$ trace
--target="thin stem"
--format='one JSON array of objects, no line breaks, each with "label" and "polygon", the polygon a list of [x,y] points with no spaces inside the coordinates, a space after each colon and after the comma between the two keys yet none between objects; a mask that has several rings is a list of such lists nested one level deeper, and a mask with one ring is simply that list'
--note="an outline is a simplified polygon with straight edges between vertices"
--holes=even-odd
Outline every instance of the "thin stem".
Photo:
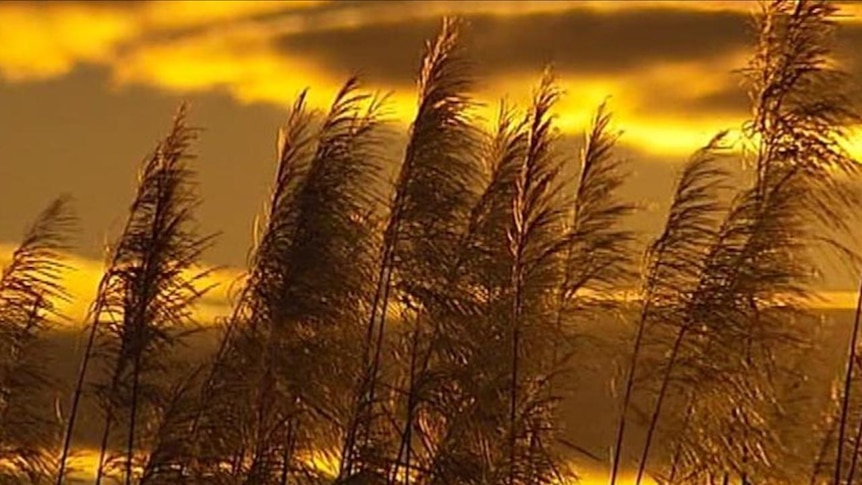
[{"label": "thin stem", "polygon": [[126,455],[126,468],[125,485],[132,485],[132,467],[133,458],[137,416],[138,401],[140,374],[140,367],[141,353],[142,349],[138,349],[134,363],[133,378],[132,397],[130,413],[129,433],[128,437]]},{"label": "thin stem", "polygon": [[[638,359],[640,352],[645,331],[648,309],[644,309],[641,315],[635,340],[634,347],[628,370],[622,406],[615,439],[610,480],[610,485],[615,485],[618,477],[621,452],[625,430],[627,422],[627,415],[632,393],[634,388],[634,377],[636,372]],[[648,301],[645,305],[649,305]]]},{"label": "thin stem", "polygon": [[[115,394],[117,388],[119,384],[121,374],[125,368],[125,360],[120,360],[116,365],[107,397],[108,406],[105,418],[105,425],[102,437],[100,443],[100,450],[95,485],[100,485],[104,472],[105,462],[110,434],[114,419],[115,408],[114,404]],[[125,355],[127,351],[126,346],[129,344],[124,339],[119,350],[120,359]]]},{"label": "thin stem", "polygon": [[95,481],[95,485],[100,485],[104,473],[105,461],[107,450],[108,441],[113,420],[113,406],[111,406],[108,411],[105,422],[105,426],[100,443],[100,451],[97,469],[97,473]]},{"label": "thin stem", "polygon": [[402,435],[398,459],[395,464],[393,472],[390,476],[390,484],[396,483],[402,456],[404,456],[405,481],[405,485],[409,485],[410,481],[410,472],[412,449],[412,434],[414,423],[414,416],[418,400],[416,385],[417,375],[417,367],[420,326],[422,313],[418,313],[411,340],[411,354],[408,389],[408,396],[406,422]]},{"label": "thin stem", "polygon": [[298,426],[298,423],[295,423],[295,417],[290,417],[288,423],[287,436],[285,446],[283,452],[282,475],[281,473],[280,485],[287,485],[290,471],[290,464],[292,460],[293,449],[295,440],[295,426]]},{"label": "thin stem", "polygon": [[[395,252],[395,247],[398,241],[399,220],[402,209],[400,198],[397,194],[385,241],[373,300],[363,350],[363,364],[366,368],[358,399],[355,415],[351,417],[351,422],[342,451],[341,476],[350,476],[354,472],[357,434],[361,432],[363,444],[367,444],[368,436],[368,430],[359,428],[370,426],[370,423],[363,423],[365,412],[370,411],[374,398],[378,368],[385,328],[385,316],[391,281]],[[373,359],[370,363],[372,343],[376,346]],[[378,326],[378,311],[381,318]],[[375,339],[375,329],[377,334]]]},{"label": "thin stem", "polygon": [[860,324],[860,311],[862,311],[862,286],[860,286],[860,291],[856,309],[855,319],[851,334],[849,345],[848,356],[843,389],[842,404],[838,432],[837,452],[833,480],[833,485],[840,485],[841,479],[843,447],[849,411],[849,407],[853,370],[853,365],[856,359],[856,348]]},{"label": "thin stem", "polygon": [[[857,364],[856,351],[856,340],[862,318],[862,283],[860,283],[859,295],[857,301],[856,309],[850,347],[850,355],[848,359],[847,376],[845,381],[844,398],[842,404],[842,409],[841,424],[839,428],[839,456],[836,463],[836,476],[835,480],[840,480],[840,466],[841,462],[840,455],[841,446],[843,439],[842,435],[847,417],[851,379],[850,375],[854,366]],[[862,419],[861,417],[857,428],[848,476],[847,483],[852,485],[857,464],[860,446],[860,440],[862,440]]]},{"label": "thin stem", "polygon": [[[675,447],[671,462],[671,469],[669,474],[668,483],[673,485],[676,475],[678,469],[682,445],[678,442]],[[686,413],[681,428],[683,433],[687,430],[689,422],[692,416],[694,393],[690,393],[689,396],[686,408]]]},{"label": "thin stem", "polygon": [[514,485],[515,477],[516,444],[517,440],[516,427],[516,415],[518,391],[519,373],[520,325],[522,310],[522,294],[521,287],[523,283],[523,276],[521,267],[523,250],[523,238],[519,235],[513,263],[513,269],[512,282],[514,291],[512,309],[512,333],[511,378],[509,404],[509,485]]},{"label": "thin stem", "polygon": [[651,446],[654,435],[659,419],[663,403],[669,387],[671,374],[680,351],[682,342],[688,328],[687,326],[683,326],[678,333],[672,349],[671,354],[665,369],[661,386],[650,421],[635,481],[635,485],[640,485],[644,475]]},{"label": "thin stem", "polygon": [[[510,435],[509,442],[509,485],[514,485],[515,469],[516,447],[517,436],[516,431],[516,416],[519,363],[520,330],[518,322],[513,322],[512,359],[511,373],[512,381],[510,387],[509,418]],[[516,292],[515,307],[520,306],[520,292]]]},{"label": "thin stem", "polygon": [[[63,444],[59,461],[57,476],[56,485],[62,485],[65,477],[66,466],[68,459],[71,443],[72,435],[75,425],[81,398],[82,398],[85,380],[95,343],[98,323],[98,318],[94,318],[87,341],[77,377],[75,387],[73,393],[69,416],[64,432]],[[99,307],[94,311],[94,315],[99,315],[101,311],[101,302],[98,302]]]}]

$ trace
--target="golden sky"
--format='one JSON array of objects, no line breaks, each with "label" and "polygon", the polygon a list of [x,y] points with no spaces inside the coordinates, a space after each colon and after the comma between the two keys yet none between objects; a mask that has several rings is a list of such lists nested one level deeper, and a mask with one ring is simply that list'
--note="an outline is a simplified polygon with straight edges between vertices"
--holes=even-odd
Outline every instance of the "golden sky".
[{"label": "golden sky", "polygon": [[[367,87],[392,93],[392,113],[401,128],[407,125],[415,107],[414,81],[425,41],[434,35],[444,14],[457,14],[467,21],[466,41],[478,75],[477,98],[489,106],[481,113],[489,117],[500,97],[526,101],[544,66],[551,62],[566,94],[558,109],[560,125],[572,154],[595,107],[608,96],[634,173],[626,195],[650,209],[638,222],[645,231],[654,230],[666,207],[674,171],[681,161],[720,129],[734,129],[747,115],[747,97],[734,70],[744,67],[751,42],[750,21],[757,4],[745,1],[393,1],[194,1],[176,2],[0,2],[0,249],[16,242],[26,223],[53,197],[64,191],[74,196],[82,227],[78,242],[80,262],[95,279],[105,239],[116,236],[133,190],[137,164],[164,131],[177,104],[184,99],[192,101],[192,121],[205,128],[198,146],[203,202],[199,218],[204,232],[221,231],[220,243],[208,254],[208,264],[241,267],[248,251],[252,218],[263,205],[273,167],[276,131],[290,102],[303,87],[311,86],[310,103],[324,108],[347,75],[359,72]],[[838,40],[839,63],[857,79],[862,80],[862,65],[851,54],[862,45],[862,16],[843,19]],[[837,279],[830,290],[851,291],[852,281]],[[845,13],[862,13],[860,5],[847,5]],[[853,152],[862,154],[862,142],[850,145]]]}]

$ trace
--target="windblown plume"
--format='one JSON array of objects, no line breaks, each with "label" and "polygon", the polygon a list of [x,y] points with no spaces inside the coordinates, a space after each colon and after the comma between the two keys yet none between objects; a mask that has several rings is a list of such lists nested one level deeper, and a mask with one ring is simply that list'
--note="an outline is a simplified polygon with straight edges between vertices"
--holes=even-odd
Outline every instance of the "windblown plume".
[{"label": "windblown plume", "polygon": [[[348,388],[359,369],[358,357],[350,346],[361,337],[361,311],[367,307],[373,237],[372,217],[377,209],[373,189],[381,163],[382,99],[359,93],[357,79],[350,79],[339,93],[316,134],[307,134],[310,118],[305,114],[302,99],[295,105],[280,141],[280,161],[275,191],[259,245],[253,255],[252,266],[235,316],[239,331],[226,358],[227,366],[216,370],[232,384],[223,388],[232,400],[226,411],[233,414],[229,422],[239,422],[244,431],[242,437],[224,441],[229,447],[210,459],[216,471],[220,464],[240,455],[240,467],[232,471],[249,483],[277,483],[303,471],[300,457],[332,445],[343,428],[349,402],[341,399],[338,390]],[[211,426],[219,428],[225,423],[214,418]],[[237,408],[250,407],[244,415],[237,416]],[[239,372],[232,376],[227,371],[230,367]],[[245,400],[233,400],[238,395],[248,396]],[[236,393],[246,387],[249,393]]]},{"label": "windblown plume", "polygon": [[59,443],[58,438],[62,423],[45,417],[53,402],[53,392],[56,387],[45,366],[49,358],[41,344],[45,333],[56,319],[63,318],[56,312],[56,304],[67,300],[68,296],[61,283],[62,275],[69,268],[64,261],[63,252],[67,251],[69,234],[75,225],[75,219],[69,208],[69,198],[64,196],[53,201],[38,217],[29,229],[0,276],[0,482],[42,484],[49,483],[56,472],[52,455]]},{"label": "windblown plume", "polygon": [[560,186],[558,175],[561,167],[553,153],[552,144],[555,136],[550,110],[560,95],[549,72],[545,73],[530,110],[527,147],[516,181],[516,187],[512,213],[513,217],[508,236],[511,261],[511,278],[509,290],[511,301],[509,355],[511,367],[509,381],[508,451],[507,482],[511,485],[518,483],[547,483],[554,478],[552,469],[536,476],[533,445],[535,440],[541,440],[542,436],[535,435],[537,429],[529,424],[541,423],[547,403],[537,403],[528,398],[533,397],[530,388],[535,385],[529,367],[524,367],[524,358],[538,351],[534,325],[546,318],[543,296],[554,289],[560,280],[559,266],[554,264],[564,248],[567,241],[556,236],[564,229],[564,205],[560,203]]},{"label": "windblown plume", "polygon": [[[89,376],[105,418],[96,483],[108,475],[121,476],[127,485],[136,481],[135,471],[146,458],[151,438],[144,424],[163,392],[166,372],[170,365],[170,352],[194,326],[191,307],[206,290],[200,283],[208,273],[197,269],[202,251],[210,244],[212,237],[200,237],[195,233],[193,212],[198,202],[193,183],[194,172],[189,166],[189,148],[196,131],[186,125],[186,108],[183,104],[174,120],[172,130],[143,164],[136,193],[125,228],[111,252],[110,262],[100,284],[90,317],[92,327],[73,400],[72,413],[74,417],[88,373],[90,361],[101,364],[100,375]],[[68,448],[75,418],[70,417],[63,457]]]},{"label": "windblown plume", "polygon": [[598,314],[597,310],[608,310],[618,306],[620,290],[627,288],[633,281],[632,244],[635,238],[632,231],[624,228],[625,219],[634,212],[634,205],[620,199],[620,191],[627,175],[623,161],[613,153],[619,134],[611,131],[611,116],[603,103],[598,109],[586,138],[582,153],[579,178],[573,202],[572,219],[568,232],[568,241],[562,262],[563,272],[558,297],[549,372],[553,374],[555,385],[571,380],[567,359],[578,351],[570,344],[581,330],[577,323],[593,322]]},{"label": "windblown plume", "polygon": [[[574,300],[589,300],[589,296],[581,293],[604,293],[624,287],[632,273],[630,253],[634,236],[631,231],[622,228],[623,220],[635,211],[633,204],[621,201],[618,196],[627,174],[623,168],[623,161],[612,153],[619,135],[610,131],[611,116],[603,103],[597,111],[583,150],[579,181],[575,197],[569,247],[566,253],[565,269],[561,295],[562,312],[567,313],[588,305],[587,302]],[[569,307],[569,303],[575,303],[575,308]]]},{"label": "windblown plume", "polygon": [[[290,248],[294,219],[294,202],[297,191],[308,169],[308,163],[313,149],[311,128],[312,114],[307,111],[305,104],[306,93],[302,91],[290,110],[284,127],[279,130],[277,144],[277,163],[274,186],[261,220],[255,223],[254,246],[249,257],[249,270],[234,305],[234,310],[225,323],[219,347],[207,371],[199,392],[198,407],[190,423],[187,453],[175,458],[184,472],[193,476],[195,484],[203,479],[220,483],[229,483],[225,473],[239,474],[247,447],[254,441],[254,430],[250,428],[255,418],[252,403],[256,387],[253,376],[260,372],[261,347],[267,331],[266,322],[253,317],[257,312],[264,311],[267,298],[280,298],[278,287],[283,276],[279,264],[282,254]],[[226,462],[232,464],[226,473],[224,466]]]},{"label": "windblown plume", "polygon": [[[748,481],[776,480],[780,471],[773,463],[786,452],[772,425],[782,418],[774,378],[784,370],[774,357],[782,347],[800,344],[799,323],[817,271],[809,252],[818,245],[839,250],[842,255],[853,254],[839,242],[859,201],[845,180],[858,174],[859,167],[842,149],[848,125],[859,118],[849,105],[842,75],[830,67],[828,60],[834,6],[825,1],[776,1],[767,5],[759,21],[759,45],[748,73],[754,107],[753,119],[746,127],[755,169],[752,187],[739,193],[711,252],[663,373],[666,384],[675,368],[698,398],[689,400],[680,464],[681,480],[688,481],[722,473]],[[655,407],[650,433],[654,430],[660,406]]]},{"label": "windblown plume", "polygon": [[648,335],[662,322],[679,321],[686,306],[686,299],[696,287],[708,252],[717,239],[725,205],[721,203],[722,193],[728,190],[727,178],[728,172],[717,156],[723,149],[724,134],[720,134],[691,158],[680,173],[663,231],[650,245],[645,258],[647,269],[641,290],[642,305],[623,393],[612,462],[611,483],[615,484],[620,468],[626,426],[630,418],[629,413],[640,365],[643,359],[642,348],[655,343],[661,337]]},{"label": "windblown plume", "polygon": [[[413,351],[422,355],[410,382],[408,398],[408,422],[416,415],[415,434],[420,437],[412,461],[420,472],[420,481],[447,483],[456,480],[466,483],[480,483],[489,480],[504,460],[505,450],[500,447],[498,454],[492,451],[506,436],[498,435],[499,429],[505,429],[506,403],[491,388],[504,392],[507,375],[496,367],[490,372],[489,355],[497,358],[508,350],[496,344],[507,332],[498,319],[503,291],[511,282],[507,233],[512,221],[512,202],[516,188],[516,182],[527,147],[527,120],[518,119],[514,111],[501,104],[497,127],[484,150],[483,159],[488,171],[484,189],[470,213],[469,222],[459,244],[459,252],[449,271],[450,276],[421,300],[432,328],[425,347]],[[413,436],[413,432],[404,434],[403,441]],[[405,473],[405,482],[411,477]]]},{"label": "windblown plume", "polygon": [[349,480],[353,477],[376,475],[383,477],[390,475],[386,461],[389,432],[380,429],[381,422],[377,418],[382,411],[378,394],[385,332],[392,299],[407,302],[409,308],[416,308],[420,297],[445,280],[446,270],[455,258],[457,244],[464,229],[474,197],[478,168],[475,152],[476,136],[468,112],[473,103],[467,94],[471,83],[459,45],[459,32],[456,22],[446,19],[437,40],[429,45],[419,78],[419,109],[411,128],[404,157],[397,180],[386,226],[363,350],[366,366],[358,389],[354,415],[343,446],[340,480]]}]

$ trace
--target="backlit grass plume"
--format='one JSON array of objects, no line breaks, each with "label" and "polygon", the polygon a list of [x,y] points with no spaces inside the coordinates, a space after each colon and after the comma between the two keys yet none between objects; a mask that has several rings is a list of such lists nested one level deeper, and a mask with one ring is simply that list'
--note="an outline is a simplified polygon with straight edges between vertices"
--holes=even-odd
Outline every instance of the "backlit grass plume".
[{"label": "backlit grass plume", "polygon": [[[224,395],[215,395],[217,402],[227,399],[223,413],[210,416],[209,430],[202,439],[227,447],[209,458],[212,474],[217,474],[221,463],[235,463],[230,473],[246,483],[260,484],[299,480],[314,473],[301,458],[335,445],[344,428],[350,400],[343,398],[360,368],[355,344],[362,336],[361,314],[368,304],[374,221],[377,202],[373,190],[382,157],[378,151],[383,135],[382,100],[360,92],[356,78],[348,80],[317,130],[311,129],[312,118],[305,112],[303,96],[294,107],[279,140],[279,165],[275,189],[234,318],[236,330],[226,343],[230,348],[213,370]],[[225,422],[238,424],[241,435],[216,437],[221,429],[233,431]]]},{"label": "backlit grass plume", "polygon": [[712,248],[672,345],[648,432],[652,436],[670,380],[679,380],[686,385],[685,423],[681,432],[680,457],[673,471],[676,480],[687,481],[724,475],[747,482],[781,479],[775,464],[786,450],[774,429],[781,416],[780,398],[773,382],[784,369],[774,357],[782,347],[798,345],[802,337],[798,323],[810,294],[815,266],[810,258],[811,250],[821,244],[850,253],[838,243],[858,202],[843,179],[857,175],[858,166],[841,148],[848,124],[857,120],[856,114],[850,109],[840,74],[828,67],[830,18],[836,9],[826,1],[776,2],[766,5],[759,21],[759,45],[748,75],[754,108],[754,119],[746,125],[753,170],[751,186],[736,197]]},{"label": "backlit grass plume", "polygon": [[[475,151],[477,134],[468,112],[473,104],[468,94],[472,84],[459,43],[459,30],[456,21],[447,18],[437,39],[428,45],[418,82],[419,98],[417,115],[411,126],[404,156],[396,182],[382,241],[373,297],[363,347],[365,367],[357,390],[354,416],[344,442],[339,480],[349,482],[356,480],[384,480],[393,472],[388,464],[391,449],[399,445],[387,443],[392,433],[382,416],[390,406],[382,402],[380,378],[387,322],[396,300],[410,311],[404,317],[413,319],[421,296],[445,279],[446,269],[455,258],[457,244],[467,222],[479,169]],[[412,426],[413,410],[407,409],[407,427]]]},{"label": "backlit grass plume", "polygon": [[11,259],[0,276],[0,483],[31,484],[50,484],[56,471],[54,456],[59,440],[63,417],[49,412],[53,408],[57,383],[47,371],[46,363],[51,360],[43,345],[45,335],[62,316],[57,313],[56,305],[68,300],[69,296],[62,285],[62,275],[69,269],[62,254],[69,249],[69,236],[76,223],[70,209],[70,199],[64,196],[52,201],[25,233],[22,241],[12,254]]},{"label": "backlit grass plume", "polygon": [[[249,273],[238,296],[232,315],[228,318],[218,351],[213,359],[200,393],[199,408],[190,425],[190,439],[192,448],[182,460],[181,467],[188,470],[195,482],[208,481],[231,483],[229,476],[239,475],[245,464],[246,447],[253,441],[251,426],[255,418],[252,403],[255,384],[246,378],[260,371],[260,346],[264,341],[267,323],[251,318],[258,307],[265,304],[267,293],[278,299],[283,271],[280,267],[281,255],[290,247],[294,217],[296,192],[307,171],[307,164],[312,151],[311,115],[305,108],[305,95],[301,94],[290,110],[286,124],[279,132],[277,148],[277,170],[273,189],[265,211],[264,218],[255,228],[255,246],[250,256]],[[225,471],[224,462],[231,466]]]},{"label": "backlit grass plume", "polygon": [[533,419],[541,420],[545,403],[533,402],[530,386],[536,383],[524,378],[531,375],[523,360],[538,349],[530,344],[529,332],[531,326],[548,317],[543,308],[543,295],[553,289],[560,276],[554,261],[564,246],[555,235],[563,229],[562,219],[565,213],[560,203],[559,192],[561,188],[557,176],[561,167],[552,150],[554,135],[550,110],[559,96],[550,74],[546,74],[536,94],[528,116],[527,145],[515,183],[511,225],[508,232],[509,250],[511,261],[511,281],[507,292],[511,301],[511,312],[509,316],[510,350],[508,357],[511,366],[508,386],[509,396],[507,484],[546,482],[555,477],[545,475],[536,477],[532,457],[534,440],[541,440],[542,436],[534,436]]},{"label": "backlit grass plume", "polygon": [[[194,327],[191,307],[203,293],[200,281],[208,274],[197,269],[202,251],[209,245],[211,238],[198,236],[195,231],[194,211],[198,203],[189,149],[196,131],[186,125],[186,107],[182,106],[175,118],[171,131],[142,165],[137,189],[124,230],[111,250],[111,256],[90,313],[91,329],[74,394],[61,465],[65,462],[81,397],[89,383],[103,413],[103,421],[96,483],[107,477],[116,477],[128,484],[137,482],[141,464],[145,462],[153,437],[146,423],[155,419],[156,404],[167,391],[165,382],[172,351],[181,343],[183,335]],[[58,484],[65,478],[60,474]]]},{"label": "backlit grass plume", "polygon": [[[393,163],[386,97],[370,93],[351,76],[324,110],[310,109],[306,90],[299,93],[278,133],[274,177],[230,314],[219,319],[217,350],[203,362],[191,362],[183,345],[199,327],[194,310],[207,289],[201,257],[214,238],[199,235],[194,215],[199,202],[191,147],[197,136],[182,105],[169,133],[143,162],[125,225],[112,247],[86,321],[83,355],[67,409],[51,400],[64,387],[45,372],[41,346],[66,294],[59,281],[71,223],[66,198],[57,199],[36,221],[0,278],[0,484],[70,484],[72,455],[94,447],[84,442],[96,422],[96,485],[109,481],[133,485],[529,485],[570,483],[579,479],[580,454],[602,462],[588,447],[593,424],[566,429],[566,418],[592,387],[592,357],[611,346],[600,338],[615,333],[617,320],[632,319],[620,396],[590,405],[615,412],[609,445],[610,485],[633,471],[637,485],[650,478],[666,484],[782,484],[811,472],[811,485],[846,485],[862,481],[862,427],[857,318],[844,371],[826,410],[809,403],[828,400],[807,383],[814,331],[811,304],[817,294],[823,252],[852,268],[862,260],[848,244],[862,198],[854,189],[861,167],[845,150],[850,128],[861,123],[831,49],[836,4],[823,0],[776,0],[762,3],[752,59],[743,73],[752,108],[737,145],[722,131],[681,165],[669,202],[669,213],[637,264],[639,236],[628,226],[639,202],[624,198],[630,171],[616,119],[602,103],[587,127],[580,153],[571,150],[557,123],[563,90],[547,69],[527,106],[502,105],[495,125],[487,129],[477,113],[476,88],[458,20],[444,19],[438,35],[427,44],[417,76],[417,104],[399,163]],[[828,416],[826,426],[811,433],[801,423],[816,413]]]},{"label": "backlit grass plume", "polygon": [[481,156],[487,171],[481,194],[471,210],[468,224],[459,244],[459,254],[450,269],[450,275],[422,301],[432,328],[425,348],[413,351],[421,356],[415,370],[408,396],[417,417],[414,434],[419,436],[413,461],[422,478],[421,483],[447,483],[456,479],[466,483],[481,483],[490,479],[504,463],[506,436],[501,435],[507,415],[504,387],[507,374],[500,366],[492,367],[491,355],[496,358],[508,351],[503,340],[505,325],[495,319],[503,309],[500,299],[510,280],[507,231],[512,222],[512,202],[516,188],[515,184],[527,146],[526,120],[502,104],[496,130],[489,138]]},{"label": "backlit grass plume", "polygon": [[641,361],[644,357],[642,350],[660,342],[667,326],[681,319],[688,299],[696,287],[709,249],[716,241],[721,220],[726,208],[722,201],[722,192],[728,190],[728,167],[723,167],[721,155],[723,140],[723,134],[714,139],[691,158],[680,173],[663,231],[650,245],[646,254],[646,272],[641,290],[641,306],[631,358],[623,390],[622,403],[613,452],[611,483],[615,482],[620,471],[626,426],[631,418],[630,411]]}]

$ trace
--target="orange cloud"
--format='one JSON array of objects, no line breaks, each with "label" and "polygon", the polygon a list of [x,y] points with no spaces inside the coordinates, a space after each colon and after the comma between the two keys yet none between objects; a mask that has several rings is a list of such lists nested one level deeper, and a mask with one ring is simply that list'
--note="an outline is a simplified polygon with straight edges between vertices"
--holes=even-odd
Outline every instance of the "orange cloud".
[{"label": "orange cloud", "polygon": [[[210,1],[150,2],[139,4],[0,4],[0,75],[13,82],[62,76],[79,63],[97,63],[109,67],[115,86],[139,84],[179,93],[222,91],[242,103],[265,103],[287,106],[304,87],[312,86],[308,101],[314,108],[326,108],[344,80],[311,58],[294,55],[277,48],[274,43],[281,35],[330,29],[350,29],[367,25],[454,14],[466,15],[480,13],[509,16],[582,8],[612,11],[621,9],[654,8],[710,10],[753,10],[752,4],[731,1],[675,2],[656,1],[532,2],[442,1],[423,3],[422,8],[399,2],[319,7],[327,1],[272,1],[268,2]],[[561,80],[568,94],[559,105],[559,124],[564,133],[582,132],[599,102],[610,95],[616,118],[625,132],[623,141],[649,153],[674,157],[687,155],[708,141],[717,130],[737,128],[743,119],[730,114],[702,113],[693,117],[683,112],[686,102],[723,91],[734,81],[728,72],[745,64],[745,52],[729,56],[667,65],[654,64],[641,69],[603,75],[577,76]],[[525,104],[539,75],[535,74],[483,80],[478,98],[487,105],[479,113],[488,121],[493,121],[498,99],[505,94]],[[369,87],[391,92],[391,115],[404,126],[412,119],[416,108],[415,92],[400,86],[379,85]],[[655,93],[673,93],[676,107],[655,109],[648,102]],[[862,143],[852,143],[853,153],[862,153]]]},{"label": "orange cloud", "polygon": [[260,14],[293,10],[315,6],[323,2],[312,0],[269,1],[265,2],[196,0],[171,2],[149,2],[141,4],[113,4],[18,3],[0,4],[0,76],[11,81],[26,81],[46,79],[66,74],[79,63],[111,64],[125,45],[145,42],[148,36],[173,30],[202,26],[227,21],[235,22]]},{"label": "orange cloud", "polygon": [[[242,103],[268,103],[287,106],[303,88],[310,86],[309,105],[325,110],[343,81],[310,59],[293,57],[275,49],[265,33],[251,29],[196,36],[154,44],[145,44],[130,50],[115,63],[114,82],[120,86],[133,83],[155,86],[180,93],[220,90],[228,93]],[[599,103],[611,95],[613,108],[626,132],[625,141],[651,153],[685,156],[703,145],[719,130],[732,128],[742,120],[713,116],[696,119],[657,115],[643,108],[644,97],[657,90],[671,90],[684,100],[720,91],[731,81],[730,76],[716,76],[716,72],[728,72],[739,56],[696,63],[651,66],[644,72],[625,72],[612,76],[563,78],[560,85],[567,93],[558,107],[558,125],[566,133],[578,133],[586,127]],[[538,74],[483,80],[477,96],[482,105],[479,115],[491,127],[499,98],[504,95],[522,106],[529,102],[532,87],[538,81]],[[416,113],[416,92],[401,86],[370,86],[390,94],[390,114],[404,127]],[[679,84],[682,77],[693,81]],[[633,77],[639,79],[637,84],[630,83]]]},{"label": "orange cloud", "polygon": [[166,2],[149,2],[142,6],[139,13],[146,23],[156,28],[182,28],[202,26],[214,23],[237,20],[258,15],[284,11],[301,10],[326,4],[325,0],[274,0],[263,2],[252,2],[245,0],[183,0]]},{"label": "orange cloud", "polygon": [[[527,2],[508,0],[492,2],[468,0],[424,2],[421,9],[409,3],[388,2],[360,5],[336,6],[326,0],[288,0],[261,2],[209,0],[203,1],[148,2],[137,4],[115,4],[13,3],[0,5],[0,67],[0,72],[7,79],[16,81],[47,78],[64,74],[77,64],[84,62],[112,63],[124,45],[146,42],[152,35],[176,30],[209,26],[222,34],[237,30],[253,31],[268,37],[303,32],[356,28],[364,26],[454,15],[484,14],[506,16],[519,16],[547,12],[559,12],[581,9],[609,11],[655,8],[707,11],[756,11],[750,2],[728,1],[630,1],[602,0],[586,2],[548,1]],[[848,4],[841,7],[843,12],[854,15],[862,14],[862,6]],[[848,17],[847,21],[860,21],[858,17]],[[313,19],[306,16],[312,12]]]},{"label": "orange cloud", "polygon": [[[608,98],[618,124],[624,131],[622,142],[649,154],[668,157],[672,160],[687,156],[704,145],[720,130],[737,130],[745,119],[744,114],[702,112],[696,116],[683,113],[686,101],[721,92],[737,81],[728,71],[745,65],[744,52],[695,63],[653,65],[641,71],[596,77],[562,77],[559,83],[565,93],[557,107],[557,124],[564,133],[579,134],[587,127],[598,105]],[[309,106],[318,109],[326,109],[343,82],[312,60],[288,56],[274,49],[265,38],[247,33],[229,35],[197,37],[178,41],[146,45],[130,52],[117,63],[113,81],[119,86],[133,83],[155,86],[182,94],[218,90],[226,92],[241,103],[263,103],[288,106],[302,89],[311,87],[308,98]],[[487,129],[492,127],[499,99],[505,97],[521,106],[529,104],[532,88],[538,80],[538,73],[483,80],[476,96],[481,105],[477,112]],[[388,114],[404,129],[416,113],[416,91],[399,86],[369,86],[374,89],[390,93]],[[672,92],[678,105],[657,113],[647,105],[655,92]],[[862,156],[862,135],[852,138],[847,147],[854,156]]]},{"label": "orange cloud", "polygon": [[111,57],[117,45],[138,35],[140,29],[131,18],[119,11],[87,5],[69,5],[65,4],[37,5],[7,4],[0,6],[0,60],[0,75],[12,81],[22,81],[44,79],[66,74],[79,62],[107,62]]},{"label": "orange cloud", "polygon": [[319,86],[312,95],[312,102],[322,103],[323,98],[315,97],[322,91],[335,91],[338,85],[309,60],[289,58],[279,55],[264,40],[254,37],[212,35],[159,44],[145,45],[131,51],[122,57],[115,67],[114,81],[120,85],[131,83],[147,84],[182,93],[213,90],[224,90],[243,103],[264,102],[287,105],[301,89],[309,85]]}]

